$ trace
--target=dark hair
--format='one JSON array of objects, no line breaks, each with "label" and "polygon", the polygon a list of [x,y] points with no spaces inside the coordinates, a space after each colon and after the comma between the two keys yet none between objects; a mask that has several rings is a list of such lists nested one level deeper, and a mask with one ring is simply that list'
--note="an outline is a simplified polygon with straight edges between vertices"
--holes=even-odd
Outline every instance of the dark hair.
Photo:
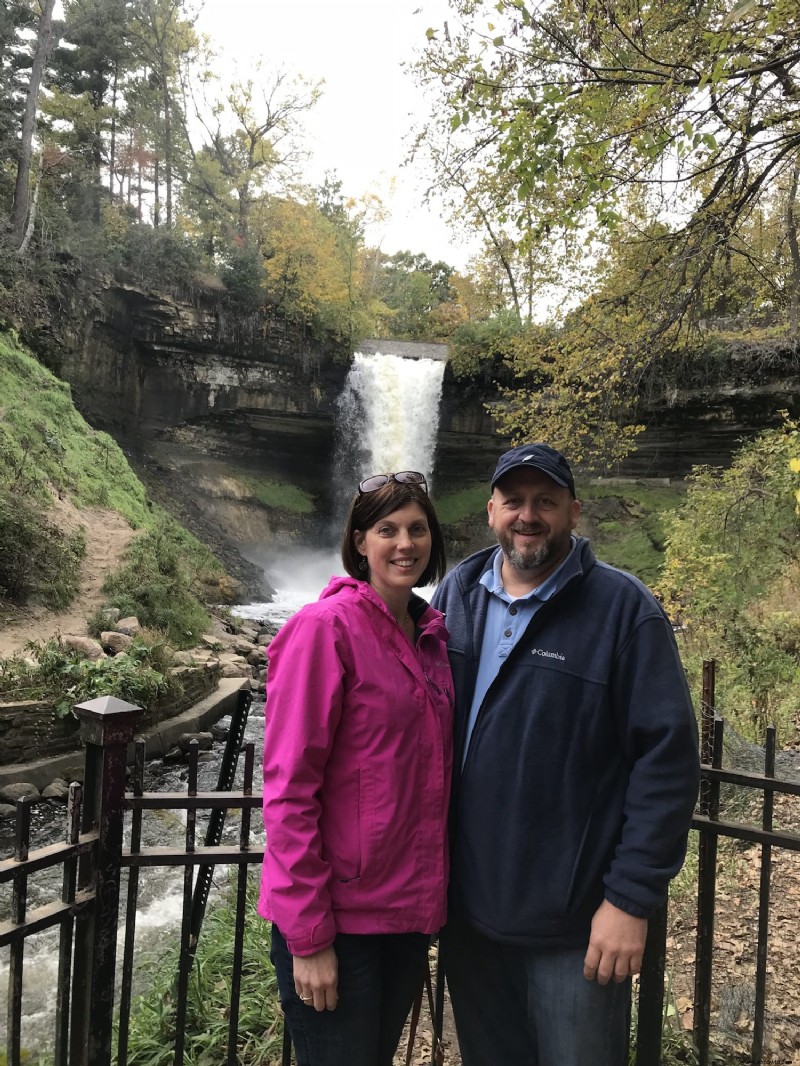
[{"label": "dark hair", "polygon": [[351,502],[342,536],[341,553],[345,570],[350,576],[360,580],[368,580],[369,574],[358,568],[362,557],[355,546],[354,533],[358,531],[366,531],[383,517],[411,503],[417,503],[425,513],[431,533],[431,555],[427,566],[417,585],[422,586],[436,583],[444,577],[446,570],[446,554],[443,534],[432,503],[427,493],[418,485],[391,481],[376,491],[357,494]]}]

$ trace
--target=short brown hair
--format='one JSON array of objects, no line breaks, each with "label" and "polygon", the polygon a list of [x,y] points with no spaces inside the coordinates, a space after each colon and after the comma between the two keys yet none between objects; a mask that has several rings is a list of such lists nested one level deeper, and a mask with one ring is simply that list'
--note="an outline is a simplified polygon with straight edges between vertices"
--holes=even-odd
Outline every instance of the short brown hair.
[{"label": "short brown hair", "polygon": [[368,580],[369,575],[358,568],[362,557],[355,545],[354,534],[358,531],[366,531],[383,517],[411,503],[417,503],[425,513],[431,533],[431,553],[428,565],[418,581],[418,587],[437,583],[444,577],[446,570],[446,554],[443,534],[433,505],[426,491],[420,485],[390,481],[379,489],[366,493],[357,493],[350,504],[342,537],[341,554],[345,570],[351,577],[361,580]]}]

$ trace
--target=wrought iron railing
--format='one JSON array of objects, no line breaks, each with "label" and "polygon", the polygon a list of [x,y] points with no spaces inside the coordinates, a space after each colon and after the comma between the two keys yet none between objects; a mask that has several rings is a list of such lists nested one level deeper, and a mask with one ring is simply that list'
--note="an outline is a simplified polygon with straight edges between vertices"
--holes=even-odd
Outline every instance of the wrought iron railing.
[{"label": "wrought iron railing", "polygon": [[[65,842],[31,850],[31,803],[23,800],[17,806],[14,855],[0,862],[0,886],[10,886],[8,918],[0,923],[0,947],[9,949],[6,1063],[15,1066],[22,1062],[23,973],[27,938],[51,928],[59,931],[59,965],[53,1035],[54,1066],[123,1066],[127,1064],[140,872],[146,868],[184,868],[178,973],[176,979],[174,1064],[183,1064],[187,990],[214,866],[230,867],[235,916],[227,1064],[235,1065],[248,869],[261,861],[264,848],[251,843],[251,814],[260,809],[261,795],[253,792],[254,746],[241,744],[250,696],[243,692],[233,719],[217,789],[198,792],[198,755],[196,745],[189,751],[187,790],[179,792],[144,791],[144,743],[135,742],[132,787],[126,793],[126,769],[139,709],[110,697],[77,706],[85,752],[85,784],[70,786]],[[763,1058],[772,848],[800,849],[800,836],[771,827],[774,794],[800,795],[800,783],[774,777],[775,730],[768,731],[763,774],[721,768],[725,724],[714,713],[714,664],[706,664],[701,711],[702,790],[693,826],[700,836],[693,1036],[702,1066],[709,1063],[713,993],[712,954],[719,837],[729,837],[759,844],[761,857],[755,1009],[750,1061],[757,1066]],[[664,1026],[667,908],[652,918],[638,994],[636,1066],[658,1066]],[[179,846],[142,846],[142,813],[156,810],[185,811],[185,837]],[[725,782],[761,793],[761,825],[748,825],[720,817],[720,788]],[[29,878],[47,868],[61,869],[61,897],[35,908],[28,908]],[[238,842],[222,843],[224,812],[236,810],[240,817]],[[445,986],[437,981],[435,1028],[441,1033]],[[233,769],[240,750],[245,754],[242,787],[234,791]],[[198,843],[197,814],[210,811],[204,838]],[[117,958],[121,903],[124,907],[124,934],[121,959]],[[123,846],[126,813],[129,819],[130,846]],[[121,899],[122,871],[128,870],[126,898]],[[284,1039],[284,1062],[289,1062],[289,1045]],[[114,1015],[119,1019],[114,1047]]]}]

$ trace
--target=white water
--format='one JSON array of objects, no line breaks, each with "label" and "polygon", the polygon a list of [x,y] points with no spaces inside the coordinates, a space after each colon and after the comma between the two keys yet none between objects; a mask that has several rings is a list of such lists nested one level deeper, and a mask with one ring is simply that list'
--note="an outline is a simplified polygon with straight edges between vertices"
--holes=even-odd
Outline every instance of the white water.
[{"label": "white water", "polygon": [[424,474],[430,486],[439,420],[439,407],[445,363],[439,360],[425,359],[405,359],[395,355],[356,353],[346,383],[337,403],[338,417],[337,473],[344,485],[352,486],[371,474],[415,469]]}]

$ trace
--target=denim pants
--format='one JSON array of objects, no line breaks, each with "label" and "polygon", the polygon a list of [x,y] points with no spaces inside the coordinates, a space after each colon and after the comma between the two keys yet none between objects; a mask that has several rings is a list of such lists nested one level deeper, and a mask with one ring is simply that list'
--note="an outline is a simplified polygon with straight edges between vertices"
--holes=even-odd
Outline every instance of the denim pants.
[{"label": "denim pants", "polygon": [[626,1066],[628,1058],[631,980],[602,986],[583,977],[584,948],[548,951],[499,943],[488,939],[464,923],[449,922],[440,939],[443,963],[450,993],[463,1066],[609,1066]]},{"label": "denim pants", "polygon": [[408,1014],[422,982],[430,938],[422,933],[361,935],[338,934],[334,943],[338,964],[338,1002],[335,1010],[318,1012],[300,1000],[295,991],[292,957],[280,932],[273,923],[270,956],[275,968],[281,1003],[294,1047],[297,1066],[391,1066]]}]

